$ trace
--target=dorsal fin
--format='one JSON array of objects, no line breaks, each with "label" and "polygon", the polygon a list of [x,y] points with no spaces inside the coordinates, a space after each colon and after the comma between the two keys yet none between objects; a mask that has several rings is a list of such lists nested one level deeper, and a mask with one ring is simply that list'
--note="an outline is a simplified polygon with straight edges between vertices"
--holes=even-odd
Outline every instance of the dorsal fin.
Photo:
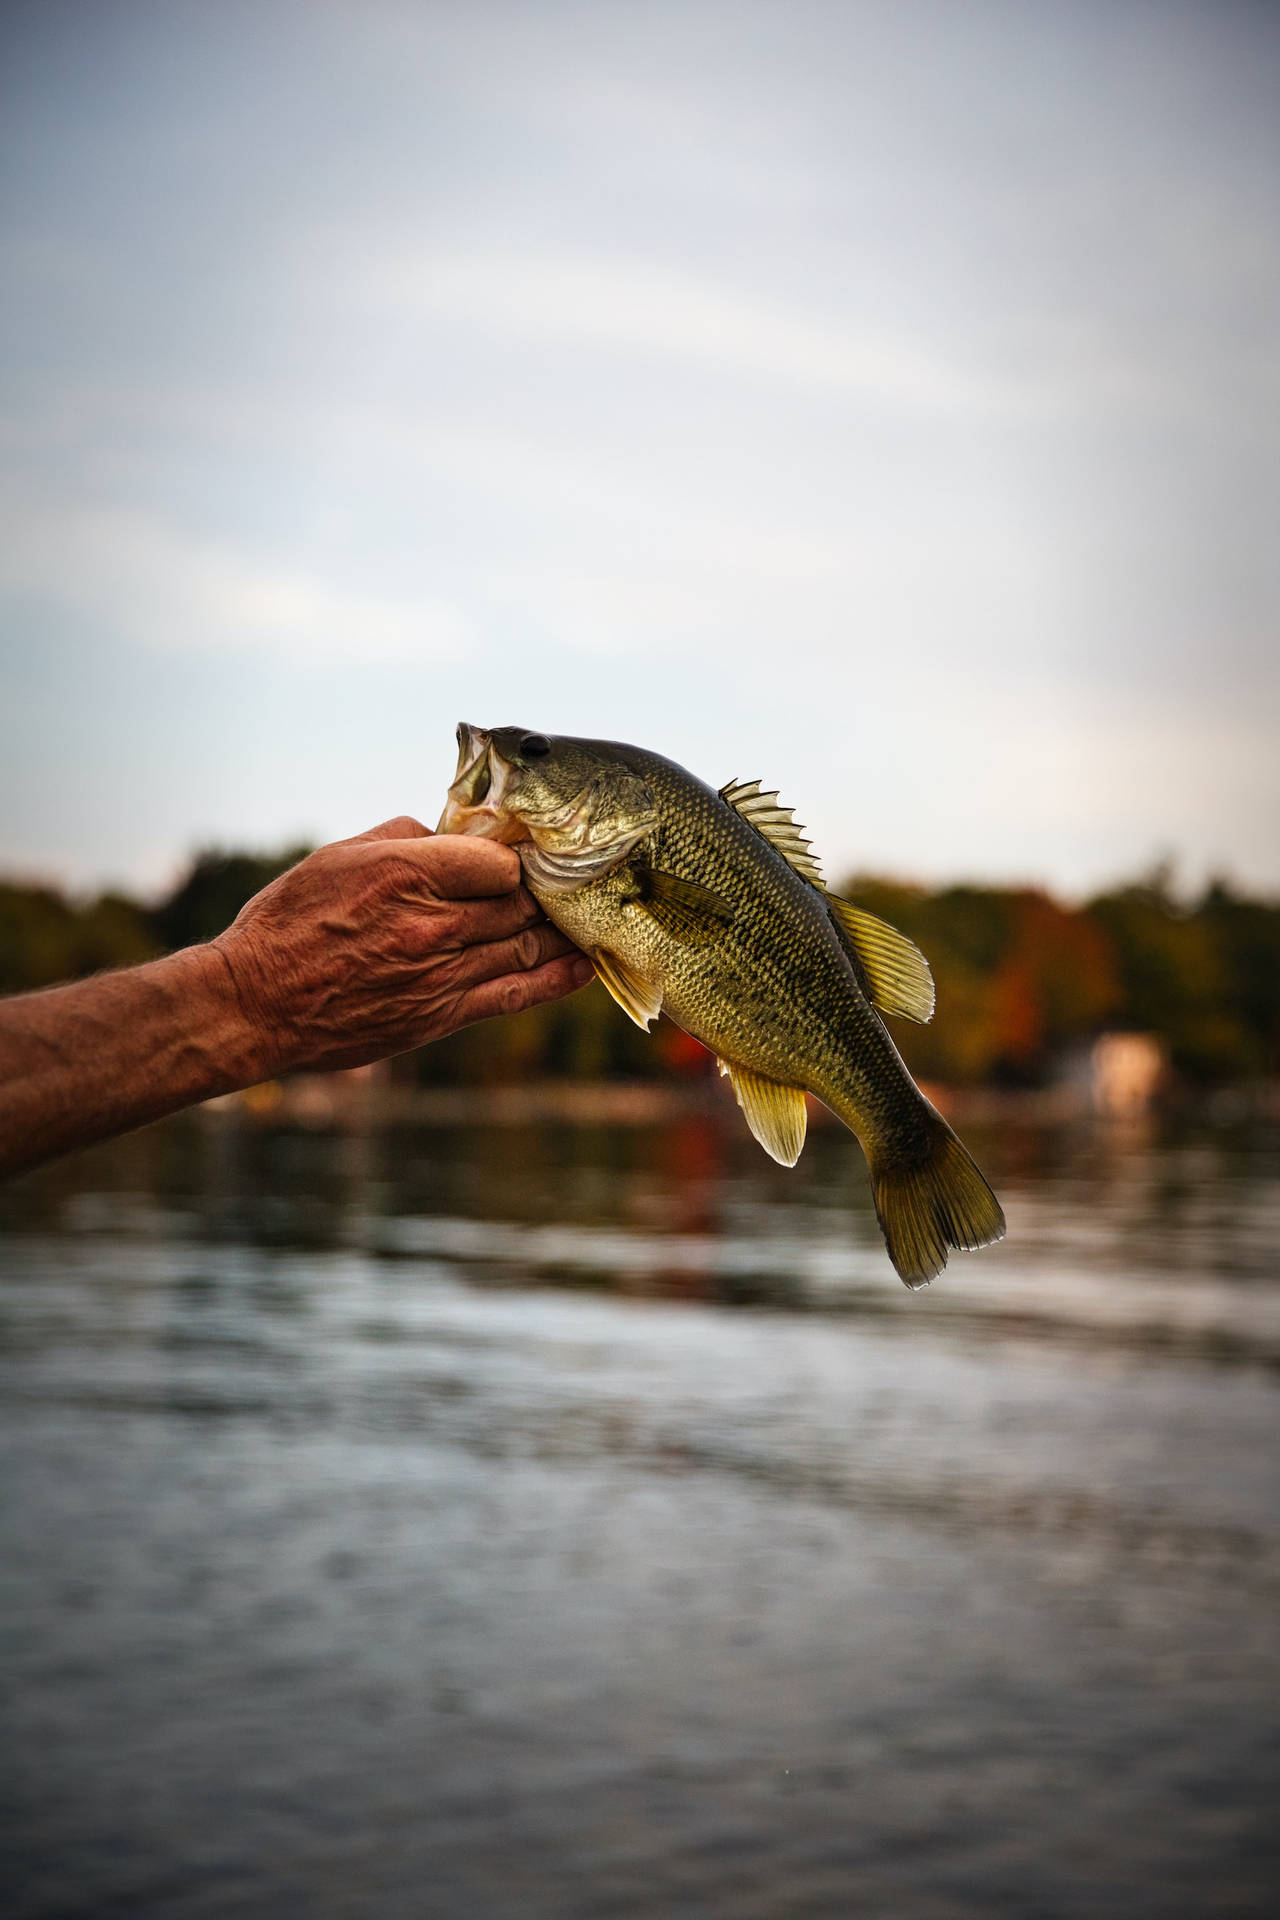
[{"label": "dorsal fin", "polygon": [[884,921],[829,891],[826,895],[828,910],[859,964],[858,969],[871,1001],[884,1012],[926,1024],[932,1017],[935,1003],[934,983],[928,963],[917,947],[904,935]]},{"label": "dorsal fin", "polygon": [[759,780],[741,782],[734,780],[719,790],[720,796],[775,848],[799,876],[822,891],[824,884],[817,858],[809,851],[810,845],[803,828],[795,824],[792,810],[779,805],[777,790],[761,792]]},{"label": "dorsal fin", "polygon": [[856,964],[858,976],[873,1004],[884,1012],[926,1024],[932,1017],[935,1004],[934,984],[928,963],[913,942],[884,921],[827,891],[817,859],[811,854],[804,830],[795,824],[792,810],[779,806],[777,791],[761,792],[759,781],[739,782],[733,780],[720,790],[721,797],[774,846],[795,872],[825,895],[829,911]]}]

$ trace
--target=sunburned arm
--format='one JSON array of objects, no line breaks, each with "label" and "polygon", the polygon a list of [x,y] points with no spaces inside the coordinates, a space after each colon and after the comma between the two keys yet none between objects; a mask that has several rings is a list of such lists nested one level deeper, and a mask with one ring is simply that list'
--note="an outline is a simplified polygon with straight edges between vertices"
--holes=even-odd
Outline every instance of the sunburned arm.
[{"label": "sunburned arm", "polygon": [[132,969],[0,1002],[0,1178],[200,1101],[294,1069],[350,1067],[401,1052],[481,1019],[563,996],[591,977],[591,965],[544,918],[520,882],[519,861],[510,848],[482,840],[434,836],[406,817],[352,840],[322,848],[260,893],[217,940]]},{"label": "sunburned arm", "polygon": [[242,1087],[271,1074],[268,1054],[246,1018],[225,963],[213,947],[198,947],[131,969],[0,1002],[0,1178],[104,1137],[129,1130],[218,1093]]}]

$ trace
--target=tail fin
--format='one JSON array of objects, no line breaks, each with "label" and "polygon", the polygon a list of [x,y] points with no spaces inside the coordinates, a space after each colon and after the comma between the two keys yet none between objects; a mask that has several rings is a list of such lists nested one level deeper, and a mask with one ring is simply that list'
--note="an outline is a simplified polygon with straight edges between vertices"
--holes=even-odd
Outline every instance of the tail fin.
[{"label": "tail fin", "polygon": [[950,1248],[974,1250],[1003,1238],[1006,1223],[997,1199],[968,1152],[941,1117],[937,1115],[927,1158],[907,1163],[871,1155],[871,1173],[875,1207],[891,1261],[908,1289],[923,1287],[945,1266]]}]

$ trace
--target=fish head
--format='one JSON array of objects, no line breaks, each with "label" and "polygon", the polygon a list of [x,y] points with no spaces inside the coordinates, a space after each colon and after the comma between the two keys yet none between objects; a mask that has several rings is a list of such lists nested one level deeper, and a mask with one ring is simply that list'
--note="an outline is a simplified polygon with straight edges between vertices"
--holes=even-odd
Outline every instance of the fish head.
[{"label": "fish head", "polygon": [[658,825],[657,807],[649,785],[610,750],[611,744],[543,734],[519,727],[484,729],[460,722],[458,768],[436,831],[490,837],[518,847],[527,876],[548,892],[571,892],[610,871]]}]

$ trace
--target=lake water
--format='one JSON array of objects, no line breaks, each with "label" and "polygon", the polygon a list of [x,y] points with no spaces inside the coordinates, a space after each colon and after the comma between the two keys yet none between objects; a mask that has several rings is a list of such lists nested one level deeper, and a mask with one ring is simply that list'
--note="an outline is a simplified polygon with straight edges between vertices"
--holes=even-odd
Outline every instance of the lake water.
[{"label": "lake water", "polygon": [[775,1169],[727,1116],[665,1127],[270,1132],[225,1116],[195,1115],[31,1176],[0,1194],[4,1641],[3,1912],[22,1917],[621,1917],[1268,1915],[1280,1910],[1280,1255],[1280,1161],[1275,1134],[1004,1128],[971,1139],[1007,1202],[1010,1238],[910,1297],[883,1259],[856,1147],[837,1129],[816,1132],[795,1173]]}]

